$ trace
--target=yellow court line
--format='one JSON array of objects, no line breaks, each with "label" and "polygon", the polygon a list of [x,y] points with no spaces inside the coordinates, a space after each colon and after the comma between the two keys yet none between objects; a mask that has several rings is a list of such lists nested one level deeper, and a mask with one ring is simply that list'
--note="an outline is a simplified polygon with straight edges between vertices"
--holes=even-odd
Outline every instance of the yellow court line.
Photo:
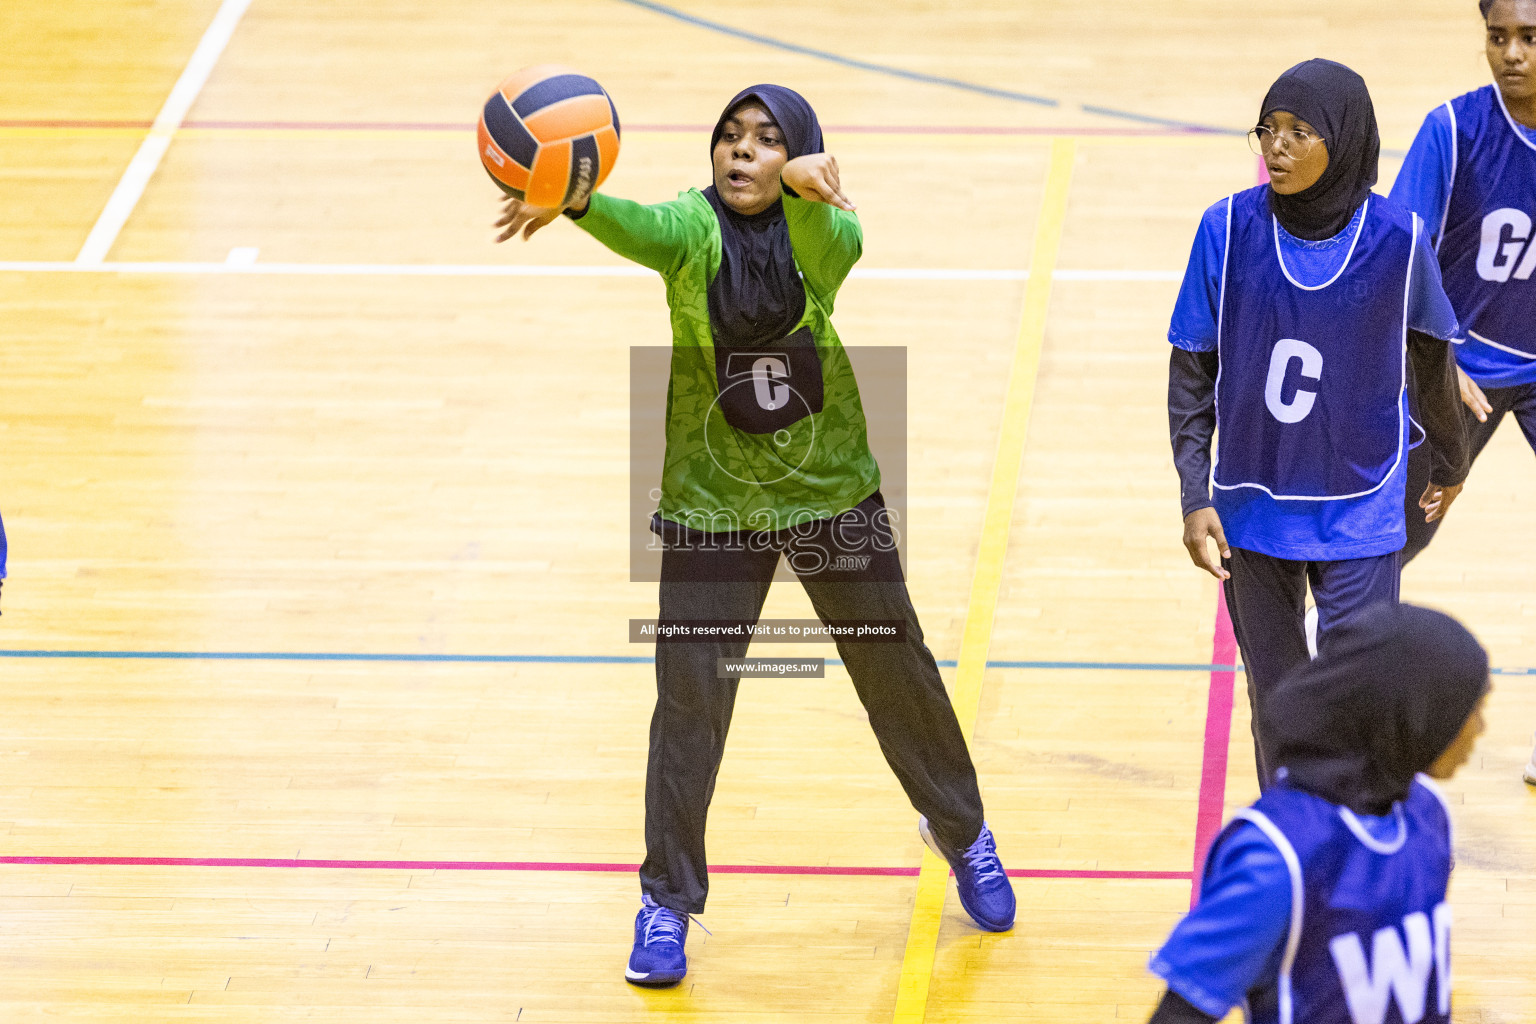
[{"label": "yellow court line", "polygon": [[[1006,393],[998,449],[991,478],[979,550],[967,610],[953,696],[954,709],[967,742],[973,733],[996,609],[1042,347],[1052,276],[1058,255],[1076,149],[1071,137],[1053,138],[1040,217],[1036,231],[1015,354]],[[893,1024],[921,1024],[924,1018],[948,882],[949,866],[925,849],[898,987]]]},{"label": "yellow court line", "polygon": [[93,139],[119,137],[128,138],[140,138],[149,134],[150,129],[146,127],[115,127],[103,126],[81,127],[30,127],[0,126],[0,139]]}]

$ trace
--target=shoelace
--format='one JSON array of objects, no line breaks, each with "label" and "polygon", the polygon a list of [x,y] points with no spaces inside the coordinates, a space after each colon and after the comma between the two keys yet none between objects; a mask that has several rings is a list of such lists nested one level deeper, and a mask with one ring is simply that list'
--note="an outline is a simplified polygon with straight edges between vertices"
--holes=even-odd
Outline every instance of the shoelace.
[{"label": "shoelace", "polygon": [[653,908],[647,908],[649,912],[643,924],[643,943],[648,946],[661,942],[681,943],[684,927],[683,920],[675,912],[665,907],[658,906]]},{"label": "shoelace", "polygon": [[995,851],[995,845],[989,831],[984,830],[978,838],[963,854],[965,861],[975,874],[975,881],[978,883],[1007,878]]},{"label": "shoelace", "polygon": [[[682,918],[672,909],[659,906],[645,908],[650,911],[642,926],[644,945],[651,945],[657,942],[670,942],[682,944],[684,925]],[[692,921],[708,934],[713,935],[694,915],[688,915],[688,919]]]}]

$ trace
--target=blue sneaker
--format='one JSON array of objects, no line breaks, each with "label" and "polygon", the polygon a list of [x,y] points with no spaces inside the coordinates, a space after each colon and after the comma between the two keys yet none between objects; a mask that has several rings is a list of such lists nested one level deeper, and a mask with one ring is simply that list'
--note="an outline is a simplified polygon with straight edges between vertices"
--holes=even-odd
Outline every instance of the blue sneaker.
[{"label": "blue sneaker", "polygon": [[686,975],[687,961],[684,948],[689,924],[688,917],[655,903],[649,895],[643,895],[641,909],[636,917],[634,946],[625,973],[626,979],[634,984],[649,986],[670,986],[678,983]]},{"label": "blue sneaker", "polygon": [[1007,931],[1013,926],[1016,912],[1015,894],[998,856],[993,835],[985,823],[974,843],[957,856],[952,856],[942,849],[930,830],[926,817],[920,817],[919,832],[925,843],[933,852],[948,862],[955,873],[961,905],[977,925],[986,930],[997,932]]}]

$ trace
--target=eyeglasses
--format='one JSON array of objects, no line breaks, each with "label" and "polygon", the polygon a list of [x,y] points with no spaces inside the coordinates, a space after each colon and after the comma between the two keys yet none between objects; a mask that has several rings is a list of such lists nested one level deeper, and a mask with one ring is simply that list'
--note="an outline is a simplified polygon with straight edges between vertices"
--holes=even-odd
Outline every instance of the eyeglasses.
[{"label": "eyeglasses", "polygon": [[1266,155],[1278,147],[1297,160],[1304,159],[1315,144],[1321,141],[1321,136],[1301,129],[1296,129],[1285,131],[1276,131],[1264,126],[1258,126],[1249,130],[1247,134],[1249,147],[1254,154]]}]

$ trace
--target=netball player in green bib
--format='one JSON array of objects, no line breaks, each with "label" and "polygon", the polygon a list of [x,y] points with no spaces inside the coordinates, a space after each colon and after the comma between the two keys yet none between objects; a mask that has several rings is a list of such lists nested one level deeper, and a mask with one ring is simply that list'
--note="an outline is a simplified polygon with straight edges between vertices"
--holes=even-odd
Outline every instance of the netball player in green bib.
[{"label": "netball player in green bib", "polygon": [[[823,622],[895,622],[903,628],[898,643],[838,639],[838,649],[888,762],[919,813],[922,838],[955,869],[962,907],[985,930],[1006,931],[1014,922],[1015,898],[986,825],[974,765],[906,589],[852,368],[829,318],[839,289],[862,250],[862,232],[810,104],[789,88],[758,84],[733,97],[712,132],[713,186],[650,207],[599,193],[563,212],[609,249],[660,274],[665,280],[673,337],[661,498],[650,527],[662,540],[659,622],[756,622],[780,557],[787,557]],[[717,661],[743,657],[747,640],[658,642],[655,657],[658,698],[650,729],[642,899],[626,978],[640,985],[671,985],[684,977],[689,916],[703,911],[707,892],[705,823],[740,678],[717,678]],[[528,237],[562,213],[507,200],[500,238]]]}]

